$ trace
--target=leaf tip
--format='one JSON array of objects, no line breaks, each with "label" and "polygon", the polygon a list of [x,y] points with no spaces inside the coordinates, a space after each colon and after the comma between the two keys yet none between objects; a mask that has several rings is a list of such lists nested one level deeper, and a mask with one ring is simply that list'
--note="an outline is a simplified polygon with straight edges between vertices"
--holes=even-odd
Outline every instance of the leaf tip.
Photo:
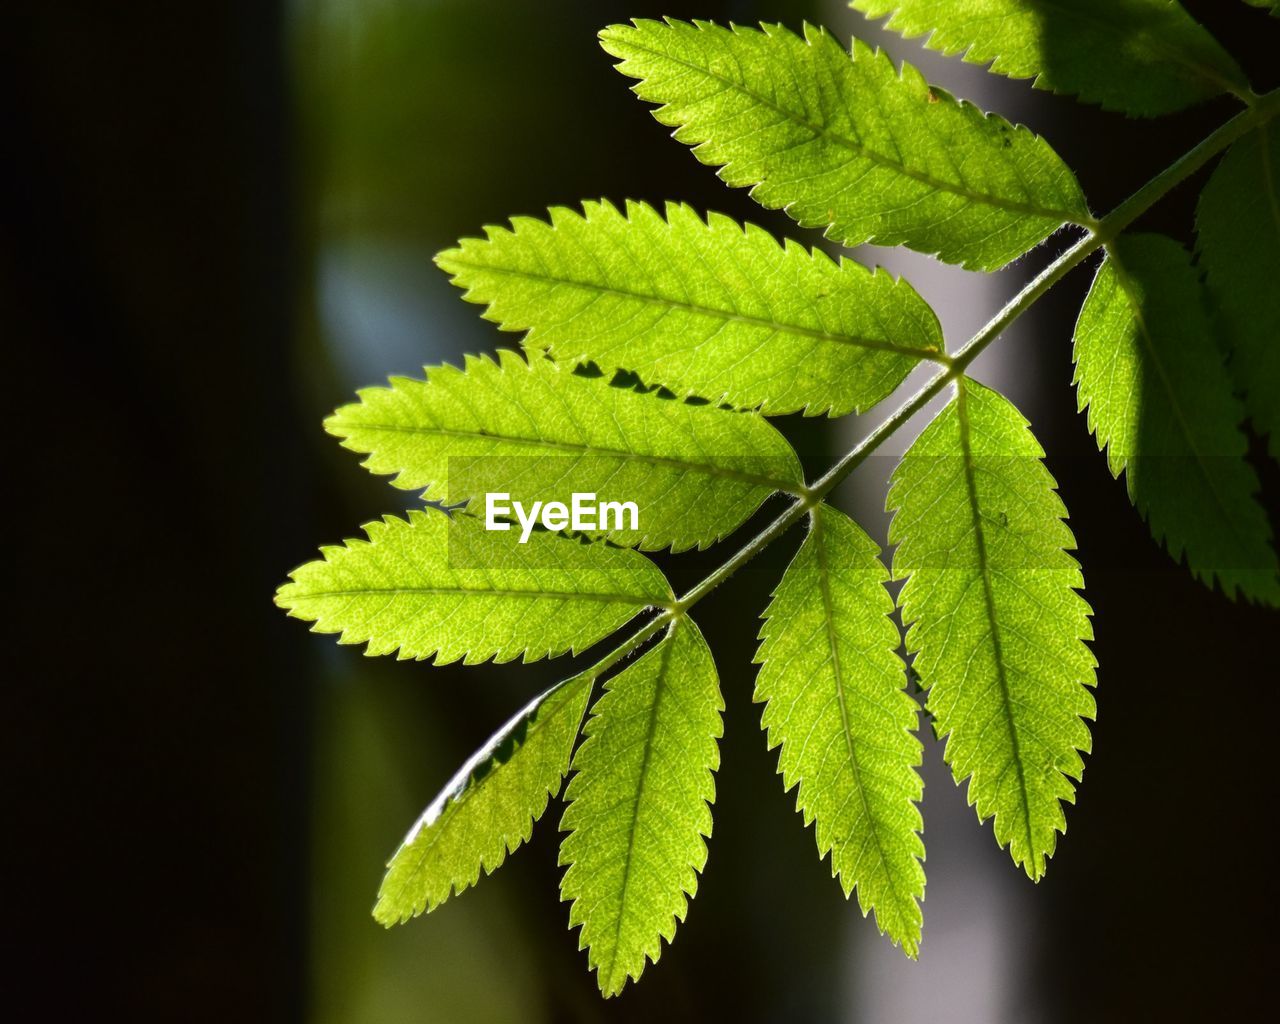
[{"label": "leaf tip", "polygon": [[283,610],[292,614],[293,607],[292,602],[291,591],[296,587],[296,583],[291,580],[283,583],[278,586],[272,598],[273,604]]},{"label": "leaf tip", "polygon": [[400,924],[404,923],[406,917],[393,909],[385,898],[380,897],[371,912],[371,916],[380,925],[389,930]]}]

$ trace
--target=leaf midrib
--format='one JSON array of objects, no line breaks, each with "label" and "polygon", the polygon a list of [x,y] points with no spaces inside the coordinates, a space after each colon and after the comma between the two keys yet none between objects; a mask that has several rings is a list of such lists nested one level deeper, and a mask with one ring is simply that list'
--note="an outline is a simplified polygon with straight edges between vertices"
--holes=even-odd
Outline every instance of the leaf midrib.
[{"label": "leaf midrib", "polygon": [[1032,811],[1016,722],[1007,678],[982,516],[978,496],[964,381],[962,377],[956,381],[957,390],[956,405],[966,489],[974,531],[975,544],[987,618],[991,628],[991,639],[1004,716],[1008,724],[1014,763],[1022,799],[1024,829],[1027,845],[1025,864],[1030,867],[1033,879],[1039,875],[1037,854],[1031,827]]},{"label": "leaf midrib", "polygon": [[541,599],[554,600],[581,600],[609,603],[635,604],[645,607],[668,607],[668,602],[650,597],[625,594],[608,594],[588,592],[573,592],[538,590],[478,589],[459,587],[370,587],[366,588],[324,591],[308,591],[297,596],[296,601],[323,599],[333,597],[356,597],[379,594],[421,595],[428,596],[455,596]]},{"label": "leaf midrib", "polygon": [[[764,475],[747,473],[714,464],[597,446],[589,444],[495,434],[477,430],[360,421],[352,426],[361,430],[367,430],[463,438],[474,438],[526,446],[548,448],[586,456],[610,457],[691,471],[738,481],[793,495],[802,493],[802,484],[797,481],[787,481]],[[353,430],[343,437],[351,438]]]},{"label": "leaf midrib", "polygon": [[[668,634],[661,646],[661,655],[657,674],[656,691],[648,719],[638,783],[630,817],[627,852],[625,857],[614,931],[614,940],[611,947],[608,974],[611,990],[615,980],[614,976],[618,963],[623,923],[625,914],[641,804],[648,781],[648,767],[652,755],[659,709],[667,688],[667,672],[679,625],[677,620],[672,625]],[[627,973],[624,968],[623,985]]]},{"label": "leaf midrib", "polygon": [[[1083,226],[1080,213],[1042,207],[1031,203],[1024,203],[974,191],[957,184],[940,180],[925,172],[916,170],[868,148],[778,104],[742,83],[726,77],[711,69],[633,41],[627,45],[656,57],[668,60],[714,79],[729,88],[733,88],[818,137],[826,138],[873,163],[896,171],[904,176],[941,191],[956,195],[974,202],[1017,213]],[[842,55],[853,61],[842,49]],[[668,106],[672,101],[659,101]]]},{"label": "leaf midrib", "polygon": [[[834,627],[834,607],[830,586],[830,573],[819,506],[812,513],[812,532],[823,604],[824,622],[833,671],[843,734],[855,785],[866,819],[870,823],[880,864],[890,883],[889,889],[891,902],[896,902],[895,896],[899,891],[896,872],[885,852],[877,820],[869,805],[853,737],[846,698],[838,641]],[[859,884],[859,879],[849,879],[854,884]]]},{"label": "leaf midrib", "polygon": [[[858,335],[835,334],[818,329],[725,310],[720,308],[662,296],[645,294],[613,284],[601,284],[597,282],[482,263],[471,262],[451,256],[448,264],[473,270],[543,283],[568,286],[586,290],[610,294],[647,304],[678,309],[730,322],[766,328],[777,332],[873,350],[884,351],[917,359],[939,360],[942,354],[939,348],[910,346]],[[534,333],[545,333],[546,328]]]}]

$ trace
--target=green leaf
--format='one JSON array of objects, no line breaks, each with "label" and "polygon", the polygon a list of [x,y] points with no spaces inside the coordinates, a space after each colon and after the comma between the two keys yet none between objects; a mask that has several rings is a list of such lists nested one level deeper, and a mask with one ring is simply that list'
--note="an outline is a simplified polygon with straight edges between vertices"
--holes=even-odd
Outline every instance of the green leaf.
[{"label": "green leaf", "polygon": [[931,33],[924,45],[947,56],[962,53],[964,61],[990,65],[989,71],[1016,79],[1035,78],[1035,87],[1076,96],[1107,109],[1147,117],[1173,112],[1225,92],[1248,93],[1249,83],[1232,57],[1176,2],[1167,0],[870,0],[851,0],[851,6],[872,18],[892,14],[885,26],[909,38]]},{"label": "green leaf", "polygon": [[513,219],[511,230],[490,226],[486,239],[467,239],[436,258],[471,301],[489,305],[485,315],[507,330],[529,330],[525,346],[547,348],[559,361],[593,361],[607,370],[627,369],[682,396],[693,395],[776,414],[795,412],[842,414],[872,406],[891,392],[921,358],[936,358],[943,350],[941,329],[931,309],[907,283],[789,241],[781,247],[767,231],[712,213],[705,223],[690,206],[667,204],[665,218],[644,203],[628,202],[625,216],[608,202],[587,202],[581,215],[564,207],[550,210],[550,224],[530,218]]},{"label": "green leaf", "polygon": [[1088,408],[1088,425],[1106,451],[1113,476],[1125,472],[1129,497],[1176,560],[1185,556],[1192,573],[1211,586],[1216,579],[1230,598],[1239,590],[1253,600],[1280,602],[1280,585],[1266,517],[1256,499],[1258,479],[1245,459],[1247,444],[1240,427],[1245,413],[1233,390],[1204,307],[1200,284],[1186,252],[1173,240],[1155,235],[1123,236],[1110,246],[1080,313],[1074,335],[1079,408]]},{"label": "green leaf", "polygon": [[780,747],[779,766],[787,790],[799,785],[797,804],[807,824],[814,821],[820,858],[831,852],[831,865],[848,897],[856,885],[863,915],[874,909],[878,927],[914,959],[918,952],[922,920],[918,902],[924,895],[922,821],[916,805],[924,787],[917,772],[922,748],[916,736],[918,705],[904,692],[905,671],[897,652],[901,637],[890,618],[894,604],[883,584],[888,577],[875,544],[852,520],[824,503],[812,512],[810,532],[784,575],[764,616],[755,701],[767,703],[762,717],[770,748]]},{"label": "green leaf", "polygon": [[760,31],[670,20],[666,24],[643,20],[602,31],[603,48],[621,60],[618,70],[641,81],[633,89],[642,99],[662,105],[655,115],[705,163],[722,167],[720,177],[732,186],[752,186],[752,196],[766,208],[783,209],[803,226],[823,228],[828,237],[845,244],[901,244],[974,269],[994,270],[1016,258],[1066,223],[1089,224],[1091,219],[1075,178],[1042,138],[930,87],[916,69],[904,63],[900,75],[888,57],[855,39],[852,57],[826,32],[806,25],[804,40],[779,26],[767,25]]},{"label": "green leaf", "polygon": [[945,756],[958,783],[969,778],[968,798],[982,820],[994,815],[994,837],[1033,880],[1040,878],[1066,821],[1060,801],[1071,802],[1084,766],[1079,751],[1089,752],[1092,739],[1082,719],[1094,717],[1094,658],[1083,641],[1092,638],[1088,606],[1077,592],[1083,585],[1064,508],[1026,421],[1005,398],[973,381],[962,380],[953,399],[911,446],[894,475],[887,505],[895,511],[889,538],[895,544],[894,577],[907,579],[899,597],[916,672],[929,691],[927,708],[934,716],[938,735],[947,737]]},{"label": "green leaf", "polygon": [[375,473],[398,474],[394,484],[449,503],[473,500],[475,514],[484,515],[484,494],[498,491],[531,509],[533,501],[569,503],[572,493],[596,494],[596,501],[635,502],[637,530],[623,515],[609,520],[609,529],[585,532],[644,549],[702,547],[733,531],[774,491],[801,492],[804,483],[801,465],[786,440],[762,417],[704,404],[690,404],[611,385],[606,379],[582,377],[539,356],[527,363],[514,352],[501,351],[497,360],[468,356],[463,370],[446,365],[428,370],[427,381],[394,378],[391,388],[363,389],[360,402],[340,408],[325,424],[349,449],[370,455],[364,464]]},{"label": "green leaf", "polygon": [[1280,17],[1280,0],[1245,0],[1245,2],[1255,7],[1266,9],[1274,17]]},{"label": "green leaf", "polygon": [[1232,146],[1210,178],[1200,198],[1197,213],[1198,246],[1209,294],[1223,330],[1215,332],[1227,342],[1230,353],[1228,370],[1258,432],[1269,435],[1270,454],[1280,459],[1280,286],[1275,282],[1280,281],[1280,128],[1264,125]]},{"label": "green leaf", "polygon": [[460,894],[478,881],[482,870],[489,875],[532,834],[533,825],[545,811],[549,797],[558,793],[584,716],[595,676],[585,673],[558,684],[526,705],[465,763],[416,822],[388,864],[374,912],[375,919],[389,927],[436,908],[455,893]]},{"label": "green leaf", "polygon": [[609,682],[585,729],[586,739],[575,756],[561,829],[569,833],[562,842],[560,863],[568,866],[561,885],[562,899],[573,901],[569,927],[582,926],[580,940],[604,996],[618,995],[629,978],[638,979],[648,960],[658,961],[662,940],[673,941],[677,920],[683,920],[708,853],[704,839],[712,830],[713,772],[718,768],[723,704],[712,656],[694,622],[681,617],[659,644]]},{"label": "green leaf", "polygon": [[300,567],[277,593],[276,603],[295,617],[315,622],[313,632],[341,634],[339,644],[366,643],[369,656],[398,652],[399,659],[434,659],[436,664],[508,661],[522,655],[526,662],[585,649],[609,634],[646,607],[667,605],[674,599],[662,573],[640,553],[599,544],[585,544],[556,534],[534,532],[526,545],[516,545],[509,533],[489,532],[474,517],[431,510],[409,512],[407,521],[390,516],[365,526],[368,540],[348,540],[344,545],[322,548],[323,558]]}]

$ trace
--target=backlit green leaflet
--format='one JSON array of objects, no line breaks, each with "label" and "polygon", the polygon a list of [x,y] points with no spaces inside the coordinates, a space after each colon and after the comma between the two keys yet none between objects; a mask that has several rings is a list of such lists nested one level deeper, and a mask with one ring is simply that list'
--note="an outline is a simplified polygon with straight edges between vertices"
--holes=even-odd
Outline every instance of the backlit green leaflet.
[{"label": "backlit green leaflet", "polygon": [[799,411],[839,415],[873,405],[891,392],[917,363],[942,356],[942,331],[932,311],[907,283],[792,242],[781,245],[764,231],[713,213],[705,221],[687,205],[668,204],[664,216],[642,203],[628,203],[625,215],[606,203],[585,203],[583,215],[567,209],[552,209],[549,223],[529,218],[514,219],[511,230],[490,227],[487,239],[468,239],[436,259],[472,301],[487,304],[486,316],[509,330],[527,330],[526,344],[569,363],[589,360],[608,370],[626,369],[673,391],[775,414]]},{"label": "backlit green leaflet", "polygon": [[800,464],[786,440],[763,419],[706,404],[667,401],[572,373],[570,368],[535,357],[527,363],[513,352],[501,351],[497,363],[486,358],[468,358],[462,371],[448,366],[431,369],[425,381],[396,378],[389,389],[365,389],[360,403],[340,408],[325,424],[348,448],[370,455],[365,464],[375,472],[397,474],[395,484],[450,503],[470,502],[478,515],[485,493],[502,492],[524,502],[554,500],[575,492],[595,494],[598,499],[636,502],[640,528],[599,530],[614,542],[648,548],[705,546],[730,533],[774,492],[797,493],[804,486]]},{"label": "backlit green leaflet", "polygon": [[662,105],[655,115],[705,163],[721,167],[720,176],[728,185],[751,187],[751,196],[766,207],[783,209],[804,227],[821,227],[829,238],[844,244],[901,244],[974,269],[997,270],[1065,224],[1093,222],[1075,178],[1044,140],[933,87],[909,64],[896,69],[887,56],[855,40],[852,55],[828,33],[807,26],[802,38],[777,25],[757,30],[671,20],[610,27],[601,34],[604,47],[621,61],[618,70],[641,81],[634,89],[642,99]]},{"label": "backlit green leaflet", "polygon": [[1090,750],[1090,736],[1081,718],[1093,718],[1094,657],[1082,641],[1092,639],[1088,606],[1078,594],[1084,583],[1078,563],[1067,553],[1074,545],[1064,507],[1041,460],[1044,454],[1017,410],[1003,397],[975,382],[960,382],[955,396],[906,453],[895,474],[887,502],[895,514],[889,540],[897,543],[893,575],[906,581],[899,598],[911,653],[939,733],[947,738],[946,757],[958,782],[968,780],[968,794],[981,819],[994,816],[995,838],[1032,879],[1039,879],[1066,823],[1060,803],[1072,801],[1083,766],[1079,753]]}]

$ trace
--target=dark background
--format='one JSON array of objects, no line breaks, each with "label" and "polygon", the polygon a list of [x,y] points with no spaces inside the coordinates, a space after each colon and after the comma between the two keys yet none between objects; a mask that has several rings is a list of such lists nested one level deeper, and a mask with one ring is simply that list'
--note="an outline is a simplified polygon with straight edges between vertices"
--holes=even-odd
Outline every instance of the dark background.
[{"label": "dark background", "polygon": [[[1277,615],[1233,604],[1195,583],[1156,548],[1096,452],[1070,390],[1069,334],[1089,273],[1075,272],[982,364],[1032,420],[1070,509],[1096,617],[1100,713],[1085,783],[1045,882],[1032,888],[973,819],[929,744],[925,809],[931,885],[921,963],[907,966],[841,896],[776,778],[750,701],[753,623],[795,540],[782,543],[700,609],[729,705],[709,869],[675,944],[621,1000],[601,1004],[556,894],[555,810],[500,874],[428,918],[385,933],[368,916],[384,857],[458,762],[521,702],[564,667],[449,669],[368,660],[285,619],[269,598],[290,568],[404,500],[323,436],[319,420],[357,386],[502,341],[430,264],[431,254],[488,223],[586,197],[684,199],[817,241],[722,185],[648,116],[593,41],[598,27],[639,14],[821,22],[847,37],[862,19],[834,4],[722,3],[268,2],[214,4],[36,4],[6,19],[0,98],[5,140],[0,325],[17,410],[8,420],[10,606],[6,781],[18,809],[8,817],[11,1005],[51,1019],[405,1021],[1238,1019],[1272,994],[1277,953],[1272,721]],[[1045,132],[1103,212],[1236,110],[1226,98],[1157,122],[1133,122],[897,45],[939,82]],[[1280,85],[1280,28],[1243,2],[1186,4],[1239,58],[1259,91]],[[985,281],[956,271],[936,286],[946,324],[979,325],[1050,252]],[[859,428],[788,420],[782,424],[816,469]],[[1142,222],[1187,241],[1199,177]],[[841,504],[875,509],[884,492],[848,485]],[[688,582],[726,552],[672,567]]]}]

